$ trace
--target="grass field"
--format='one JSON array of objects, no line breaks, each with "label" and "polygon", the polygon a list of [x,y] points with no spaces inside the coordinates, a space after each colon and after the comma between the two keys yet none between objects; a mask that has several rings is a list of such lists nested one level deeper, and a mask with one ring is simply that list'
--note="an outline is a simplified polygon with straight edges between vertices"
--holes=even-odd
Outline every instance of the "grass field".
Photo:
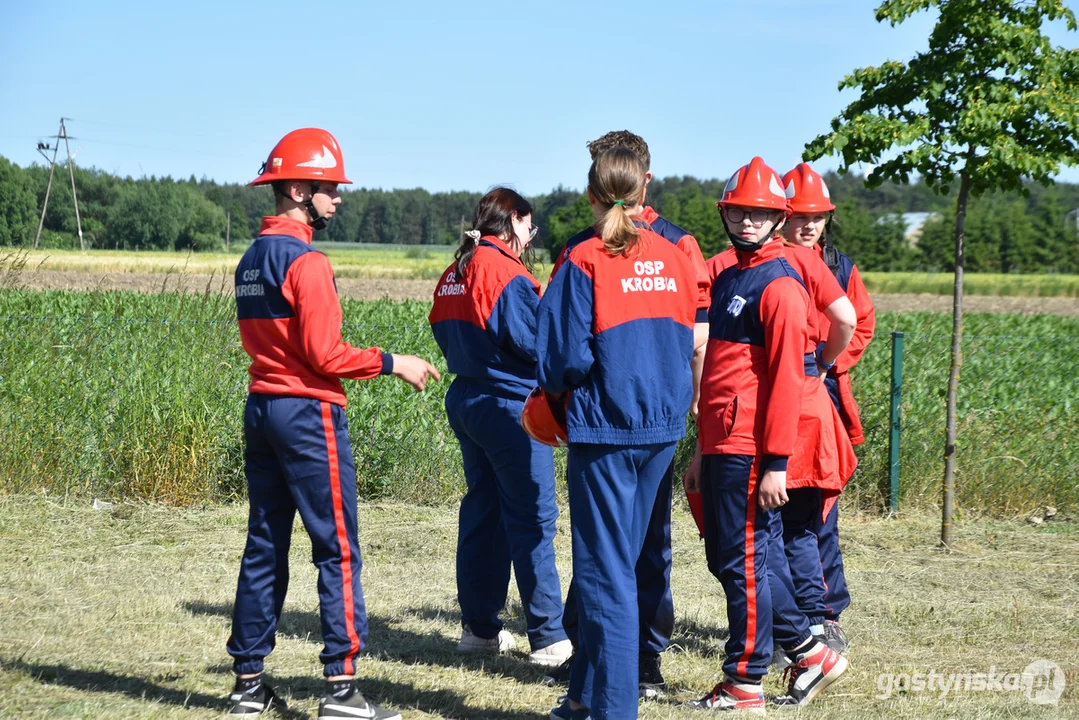
[{"label": "grass field", "polygon": [[[27,269],[91,273],[176,273],[231,276],[239,257],[238,252],[226,253],[131,252],[127,251],[93,250],[85,251],[49,250],[20,252]],[[338,278],[371,278],[433,280],[438,278],[449,263],[453,253],[451,246],[363,246],[322,243],[317,246],[331,257]],[[1079,297],[1079,275],[1016,275],[967,273],[965,283],[965,292],[972,295],[1036,297]],[[871,293],[951,295],[954,276],[949,273],[867,272],[862,275]],[[545,281],[550,272],[545,250],[537,252],[536,277]]]},{"label": "grass field", "polygon": [[[247,360],[240,346],[231,299],[220,295],[48,292],[0,290],[0,448],[0,492],[48,492],[54,496],[137,498],[183,505],[243,496],[241,416],[245,393]],[[971,315],[966,318],[966,355],[960,391],[958,505],[960,511],[1015,517],[1044,505],[1079,509],[1079,447],[1074,440],[1079,401],[1079,317]],[[939,496],[950,325],[948,316],[914,312],[879,314],[877,336],[855,374],[855,388],[867,432],[860,469],[846,492],[859,507],[879,509],[888,471],[890,361],[889,330],[907,332],[903,404],[902,499],[904,509],[934,507]],[[442,408],[449,379],[418,395],[399,382],[384,379],[346,384],[361,493],[366,498],[438,504],[456,497],[461,487],[460,454]],[[357,344],[419,354],[446,368],[426,322],[429,304],[345,301],[345,338]]]},{"label": "grass field", "polygon": [[[0,496],[0,718],[208,718],[220,716],[221,699],[231,683],[225,644],[247,512],[242,505],[183,510],[145,505],[120,505],[110,511],[93,511],[88,504],[57,504],[36,496]],[[915,516],[897,522],[847,514],[843,521],[843,545],[854,604],[844,617],[853,641],[849,674],[811,706],[798,713],[773,712],[771,716],[862,720],[936,718],[982,720],[1070,718],[1079,714],[1079,524],[1059,523],[1036,528],[1004,522],[959,522],[952,554],[935,550],[936,518]],[[452,652],[460,630],[453,574],[457,517],[452,509],[362,504],[359,512],[365,565],[363,580],[371,621],[370,646],[357,671],[368,693],[412,718],[544,720],[561,691],[540,685],[541,673],[527,665],[519,652],[502,658],[462,658]],[[696,539],[689,516],[676,507],[673,584],[678,624],[663,666],[674,697],[641,705],[642,719],[700,717],[676,704],[700,695],[716,681],[726,621],[721,589],[705,568],[703,545]],[[320,686],[318,604],[309,542],[298,524],[291,549],[292,585],[267,674],[290,705],[290,718],[314,718]],[[898,693],[884,700],[881,673],[1017,673],[1039,658],[1057,663],[1067,676],[1067,688],[1058,706],[1034,706],[1022,692]],[[570,575],[567,514],[562,516],[556,542],[563,581]],[[513,588],[506,627],[525,644],[519,602]],[[775,674],[765,680],[769,694],[781,689]]]}]

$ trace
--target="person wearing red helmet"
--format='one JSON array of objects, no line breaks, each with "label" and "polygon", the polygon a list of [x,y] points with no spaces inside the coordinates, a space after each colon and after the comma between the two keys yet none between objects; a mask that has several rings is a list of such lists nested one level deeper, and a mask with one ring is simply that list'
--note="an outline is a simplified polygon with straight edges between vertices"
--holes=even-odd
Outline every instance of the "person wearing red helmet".
[{"label": "person wearing red helmet", "polygon": [[[856,314],[857,324],[853,337],[845,350],[833,359],[831,366],[825,366],[826,374],[823,381],[851,443],[857,445],[864,442],[864,435],[856,402],[853,395],[849,371],[860,359],[874,335],[875,310],[867,290],[853,261],[834,247],[831,240],[831,223],[835,209],[825,180],[806,163],[801,163],[785,175],[783,180],[793,213],[786,230],[786,243],[810,249],[826,263],[852,304]],[[845,577],[838,539],[838,504],[834,495],[823,498],[819,512],[812,517],[812,531],[816,538],[823,584],[825,590],[823,600],[812,610],[823,622],[828,631],[844,639],[838,623],[840,613],[850,605],[850,596]],[[829,318],[823,318],[822,335],[827,333]],[[805,567],[812,567],[807,553]],[[812,582],[814,595],[818,583]]]},{"label": "person wearing red helmet", "polygon": [[[669,647],[675,618],[670,579],[672,565],[671,512],[674,465],[673,460],[657,492],[657,500],[646,533],[644,545],[636,566],[640,628],[639,692],[643,698],[659,697],[666,693],[667,685],[661,671],[661,654]],[[694,327],[693,390],[691,413],[696,418],[701,372],[708,329],[707,316],[711,283],[697,239],[686,230],[659,215],[652,207],[645,205],[638,217],[654,232],[673,244],[690,261],[695,273],[697,304]],[[627,148],[638,156],[646,169],[646,187],[652,178],[649,147],[643,138],[626,130],[609,132],[587,144],[593,161],[602,151],[617,147]],[[577,620],[575,596],[575,585],[571,582],[567,597],[564,624],[570,638],[575,640]],[[552,280],[576,244],[592,238],[592,230],[588,229],[569,239],[557,258],[551,273]],[[548,682],[567,683],[573,659],[547,676]]]},{"label": "person wearing red helmet", "polygon": [[319,719],[361,717],[394,720],[401,715],[370,704],[354,685],[355,659],[366,643],[368,627],[360,577],[355,470],[345,412],[346,398],[340,378],[367,379],[391,373],[421,391],[430,377],[440,379],[436,369],[420,357],[386,353],[378,348],[358,349],[341,339],[342,312],[329,259],[310,245],[314,231],[325,227],[341,201],[337,185],[348,184],[342,154],[334,137],[326,130],[307,128],[290,132],[275,146],[252,185],[272,185],[277,214],[264,218],[259,235],[242,257],[235,272],[235,295],[241,341],[251,359],[249,392],[244,412],[245,468],[250,506],[247,539],[239,574],[228,647],[237,679],[229,699],[228,717],[253,717],[283,704],[263,678],[264,658],[271,652],[288,585],[288,555],[295,514],[299,514],[312,542],[313,561],[318,569],[325,689],[319,708]]},{"label": "person wearing red helmet", "polygon": [[588,196],[596,219],[590,238],[576,244],[540,301],[536,346],[538,386],[566,403],[567,471],[578,620],[578,646],[566,700],[550,714],[557,720],[637,718],[638,711],[639,610],[636,570],[659,487],[672,461],[676,442],[685,435],[685,417],[692,399],[691,367],[697,292],[695,268],[681,251],[639,219],[645,194],[646,169],[639,157],[626,147],[614,147],[598,154],[589,171]]},{"label": "person wearing red helmet", "polygon": [[808,335],[809,297],[803,280],[785,258],[784,246],[777,233],[788,213],[786,194],[777,174],[758,157],[732,175],[719,202],[726,231],[737,252],[737,264],[724,270],[713,284],[709,314],[709,336],[701,387],[698,441],[702,455],[699,477],[687,477],[687,490],[700,490],[704,508],[703,524],[709,569],[720,581],[726,594],[729,630],[723,680],[692,706],[702,710],[764,712],[765,702],[760,683],[772,659],[773,636],[797,660],[786,693],[777,703],[799,705],[808,703],[846,670],[847,660],[811,635],[808,618],[798,610],[782,544],[782,526],[779,509],[787,500],[787,470],[798,443],[799,413],[790,411],[802,405],[805,374],[813,371],[805,357]]},{"label": "person wearing red helmet", "polygon": [[521,598],[531,650],[531,663],[558,667],[573,650],[562,624],[563,604],[554,548],[557,512],[552,448],[529,438],[519,421],[527,397],[536,386],[536,314],[540,300],[540,287],[521,259],[536,233],[530,202],[512,189],[496,186],[479,201],[473,217],[473,229],[464,234],[454,260],[437,283],[429,319],[436,340],[456,377],[446,395],[445,410],[461,448],[467,491],[461,501],[456,563],[457,587],[463,627],[458,652],[509,651],[515,642],[498,617],[505,605],[512,564]]}]

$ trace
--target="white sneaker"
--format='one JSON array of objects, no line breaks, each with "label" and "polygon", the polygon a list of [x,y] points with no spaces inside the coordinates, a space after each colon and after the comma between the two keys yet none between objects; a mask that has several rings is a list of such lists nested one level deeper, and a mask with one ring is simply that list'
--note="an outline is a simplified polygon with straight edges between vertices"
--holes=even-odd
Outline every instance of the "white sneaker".
[{"label": "white sneaker", "polygon": [[528,658],[531,664],[548,667],[555,667],[561,665],[573,655],[574,649],[570,640],[566,639],[533,651]]},{"label": "white sneaker", "polygon": [[458,653],[488,652],[504,653],[515,649],[515,642],[511,634],[502,629],[495,638],[487,639],[475,636],[468,625],[463,625],[461,640],[456,649]]}]

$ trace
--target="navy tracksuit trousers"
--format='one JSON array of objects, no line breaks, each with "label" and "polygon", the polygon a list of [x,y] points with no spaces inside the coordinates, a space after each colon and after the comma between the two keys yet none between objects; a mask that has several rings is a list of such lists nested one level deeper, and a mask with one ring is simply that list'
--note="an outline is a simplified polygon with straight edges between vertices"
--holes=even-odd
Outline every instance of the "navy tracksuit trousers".
[{"label": "navy tracksuit trousers", "polygon": [[[673,599],[670,582],[672,561],[671,519],[674,465],[673,460],[660,483],[640,556],[635,567],[638,597],[640,653],[659,654],[666,650],[670,643],[675,623]],[[571,581],[565,604],[564,627],[571,640],[577,645],[578,619],[575,582]]]},{"label": "navy tracksuit trousers", "polygon": [[726,596],[729,632],[723,669],[727,675],[756,681],[764,676],[772,659],[773,641],[789,651],[810,639],[809,623],[796,605],[793,586],[783,545],[782,524],[778,510],[763,510],[758,503],[758,474],[760,458],[744,455],[704,455],[702,459],[701,486],[704,515],[705,545],[709,569],[721,582]]},{"label": "navy tracksuit trousers", "polygon": [[362,566],[357,534],[357,505],[355,471],[344,409],[338,405],[307,398],[249,394],[244,413],[245,467],[249,497],[248,535],[238,579],[231,634],[227,646],[237,674],[261,673],[264,659],[272,650],[289,582],[288,556],[295,515],[298,511],[312,542],[313,562],[318,569],[321,627],[325,646],[320,655],[326,676],[354,674],[354,659],[366,642],[368,628],[360,576]]},{"label": "navy tracksuit trousers", "polygon": [[811,625],[821,624],[828,614],[828,608],[825,601],[826,588],[822,562],[822,556],[817,533],[822,524],[822,507],[821,490],[809,487],[788,490],[788,502],[780,508],[784,546],[795,591],[795,596],[799,610],[809,619]]},{"label": "navy tracksuit trousers", "polygon": [[[838,500],[831,502],[830,508],[825,502],[825,511],[818,519],[816,530],[826,589],[825,604],[828,609],[826,617],[832,620],[837,620],[840,614],[850,605],[851,601],[845,575],[842,556],[839,544],[838,521]],[[826,376],[823,381],[835,408],[841,412],[838,380]]]},{"label": "navy tracksuit trousers", "polygon": [[496,396],[489,385],[458,377],[449,389],[445,403],[450,425],[459,440],[468,490],[461,500],[457,554],[457,584],[463,624],[467,624],[476,636],[494,639],[503,627],[499,615],[506,603],[512,562],[526,619],[529,642],[534,651],[567,638],[562,626],[563,605],[553,543],[556,532],[557,510],[552,449],[531,439],[519,424],[524,399]]},{"label": "navy tracksuit trousers", "polygon": [[639,629],[638,582],[635,570],[653,514],[659,488],[673,460],[675,442],[632,447],[604,445],[570,444],[568,455],[567,480],[571,518],[574,578],[579,621],[577,655],[572,669],[568,697],[589,708],[591,717],[597,720],[637,718]]}]

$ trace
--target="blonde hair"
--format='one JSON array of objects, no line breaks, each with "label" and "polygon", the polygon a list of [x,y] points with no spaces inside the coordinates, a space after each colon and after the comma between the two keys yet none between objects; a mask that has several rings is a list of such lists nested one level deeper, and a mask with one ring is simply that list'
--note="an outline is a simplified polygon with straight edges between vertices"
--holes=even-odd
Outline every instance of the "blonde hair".
[{"label": "blonde hair", "polygon": [[603,240],[606,249],[611,256],[624,255],[635,246],[639,237],[639,232],[632,219],[631,214],[643,198],[646,181],[646,168],[636,153],[626,147],[613,147],[597,154],[588,173],[588,187],[595,202],[606,209],[606,213],[597,221],[595,228]]}]

